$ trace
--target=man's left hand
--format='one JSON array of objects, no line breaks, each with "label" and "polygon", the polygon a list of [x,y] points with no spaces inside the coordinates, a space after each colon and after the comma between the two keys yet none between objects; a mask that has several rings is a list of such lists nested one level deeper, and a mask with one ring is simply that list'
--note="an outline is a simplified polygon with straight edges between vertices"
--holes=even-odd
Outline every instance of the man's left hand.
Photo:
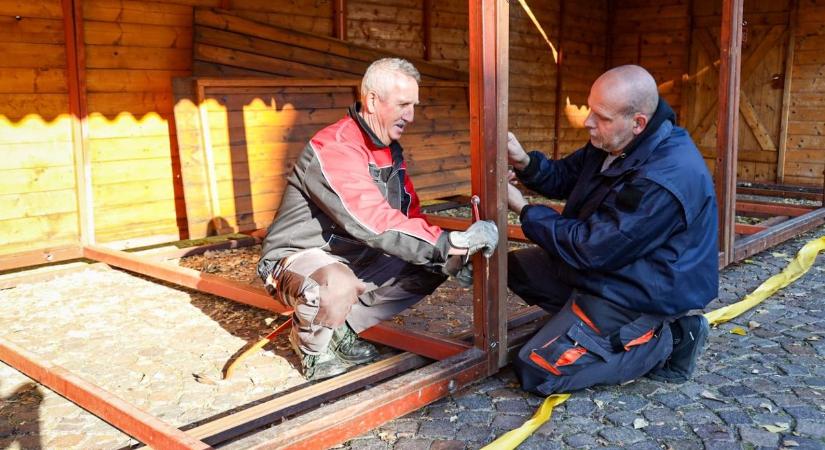
[{"label": "man's left hand", "polygon": [[528,204],[521,192],[513,184],[508,184],[508,208],[513,212],[520,215],[523,208]]}]

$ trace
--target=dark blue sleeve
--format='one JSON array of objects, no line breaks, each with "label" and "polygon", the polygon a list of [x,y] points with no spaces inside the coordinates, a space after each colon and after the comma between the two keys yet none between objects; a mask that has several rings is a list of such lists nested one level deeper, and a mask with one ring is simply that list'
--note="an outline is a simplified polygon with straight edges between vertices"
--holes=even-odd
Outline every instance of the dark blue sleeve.
[{"label": "dark blue sleeve", "polygon": [[572,190],[581,172],[585,155],[585,149],[583,148],[560,160],[550,160],[542,152],[534,151],[529,153],[531,163],[522,171],[516,171],[519,180],[528,188],[546,197],[556,199],[566,199]]},{"label": "dark blue sleeve", "polygon": [[529,205],[521,214],[522,227],[526,236],[549,253],[560,258],[575,269],[614,270],[644,256],[666,242],[673,233],[683,229],[686,225],[683,211],[680,203],[669,191],[654,182],[644,179],[635,179],[625,184],[620,191],[611,193],[599,207],[596,212],[584,221],[565,218],[552,209],[541,205]]}]

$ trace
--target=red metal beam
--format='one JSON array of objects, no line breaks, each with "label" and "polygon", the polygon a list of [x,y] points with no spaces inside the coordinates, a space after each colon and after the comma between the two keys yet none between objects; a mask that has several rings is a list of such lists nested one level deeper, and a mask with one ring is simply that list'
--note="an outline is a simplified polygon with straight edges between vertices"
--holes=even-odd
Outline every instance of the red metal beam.
[{"label": "red metal beam", "polygon": [[[432,215],[425,215],[427,220],[430,224],[435,225],[448,230],[464,230],[468,228],[471,223],[470,219]],[[508,225],[506,232],[508,239],[523,242],[529,242],[519,225]]]},{"label": "red metal beam", "polygon": [[508,61],[509,57],[509,13],[507,0],[482,0],[469,2],[470,135],[472,171],[471,176],[472,192],[481,198],[480,211],[482,219],[492,219],[499,227],[499,248],[490,259],[485,259],[478,253],[475,258],[474,297],[474,326],[476,347],[484,351],[487,357],[487,374],[495,373],[506,361],[506,324],[501,318],[506,317],[505,303],[506,293],[506,246],[505,233],[507,221],[506,186],[506,162],[507,114],[509,75]]},{"label": "red metal beam", "polygon": [[85,246],[84,251],[84,257],[94,260],[104,262],[110,265],[189,288],[230,299],[234,301],[278,313],[286,314],[291,311],[275,300],[263,290],[249,285],[191,269],[153,261],[126,252],[114,250],[98,246]]},{"label": "red metal beam", "polygon": [[736,203],[736,212],[741,215],[745,215],[749,213],[767,214],[773,216],[784,216],[797,217],[808,213],[816,209],[812,207],[796,206],[778,204],[774,203],[756,202],[744,202],[740,201]]},{"label": "red metal beam", "polygon": [[735,233],[741,235],[749,235],[757,233],[765,230],[769,227],[762,225],[755,225],[739,223],[735,223]]},{"label": "red metal beam", "polygon": [[720,62],[718,86],[719,107],[718,111],[716,148],[717,148],[715,183],[719,213],[719,237],[720,249],[725,255],[725,266],[733,260],[735,232],[734,226],[735,212],[736,172],[737,165],[739,133],[738,129],[739,105],[742,25],[743,13],[743,0],[723,0],[720,39]]},{"label": "red metal beam", "polygon": [[278,437],[252,448],[259,450],[266,449],[325,449],[370,430],[390,420],[416,410],[459,389],[468,384],[485,376],[487,368],[487,354],[477,349],[471,349],[463,353],[397,378],[288,421],[266,431]]},{"label": "red metal beam", "polygon": [[0,256],[0,272],[9,270],[20,269],[27,267],[82,258],[83,256],[83,250],[81,246],[77,245],[71,245],[67,246],[46,248]]},{"label": "red metal beam", "polygon": [[825,208],[821,208],[783,222],[768,229],[741,239],[736,242],[735,251],[733,257],[733,261],[740,261],[773,246],[778,244],[825,223]]},{"label": "red metal beam", "polygon": [[400,328],[389,323],[382,323],[361,332],[359,336],[365,339],[380,343],[398,349],[415,353],[436,360],[443,360],[467,350],[469,345],[452,339],[423,332],[413,332]]},{"label": "red metal beam", "polygon": [[108,392],[86,381],[63,368],[45,361],[39,361],[35,355],[0,337],[0,360],[105,421],[118,429],[153,448],[164,449],[210,449],[210,446],[165,423]]}]

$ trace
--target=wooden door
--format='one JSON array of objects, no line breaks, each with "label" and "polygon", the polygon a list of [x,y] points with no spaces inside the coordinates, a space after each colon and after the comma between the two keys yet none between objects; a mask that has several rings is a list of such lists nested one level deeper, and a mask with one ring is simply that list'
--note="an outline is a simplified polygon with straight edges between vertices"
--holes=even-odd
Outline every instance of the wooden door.
[{"label": "wooden door", "polygon": [[[744,13],[739,112],[740,116],[737,178],[742,181],[774,182],[776,178],[784,81],[784,71],[789,37],[788,28],[790,0],[747,0],[744,6]],[[712,170],[716,154],[716,126],[718,102],[718,83],[720,8],[719,2],[712,0],[697,0],[694,4],[692,20],[690,69],[686,89],[681,123],[688,129]]]}]

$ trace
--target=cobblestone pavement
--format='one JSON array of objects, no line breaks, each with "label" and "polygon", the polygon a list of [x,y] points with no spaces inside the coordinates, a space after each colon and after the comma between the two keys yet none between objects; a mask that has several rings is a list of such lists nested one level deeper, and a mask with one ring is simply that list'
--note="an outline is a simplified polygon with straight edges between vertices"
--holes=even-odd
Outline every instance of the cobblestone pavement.
[{"label": "cobblestone pavement", "polygon": [[[64,367],[175,426],[189,426],[236,408],[266,399],[303,383],[284,338],[240,365],[233,380],[220,380],[220,371],[228,357],[272,329],[274,318],[269,313],[117,271],[87,271],[0,291],[0,335],[43,358]],[[621,387],[601,387],[576,393],[520,448],[664,448],[679,449],[720,448],[825,448],[825,256],[821,256],[808,274],[745,315],[711,332],[710,343],[694,380],[682,385],[667,385],[643,379]],[[530,417],[542,399],[521,392],[511,371],[506,368],[496,376],[348,442],[341,447],[356,449],[447,449],[478,448]],[[0,449],[110,449],[133,445],[134,440],[0,362]],[[718,306],[738,300],[770,276],[780,271],[807,239],[825,234],[825,227],[723,270]],[[437,294],[395,320],[408,326],[450,334],[467,327],[470,293],[447,283]],[[232,253],[230,270],[244,280],[251,271],[256,249]],[[219,267],[197,260],[204,270],[224,276]],[[746,337],[729,333],[735,325],[749,330]],[[510,308],[518,307],[518,299],[511,299]]]},{"label": "cobblestone pavement", "polygon": [[[521,445],[519,449],[602,448],[652,449],[755,449],[760,448],[825,449],[825,255],[820,254],[815,264],[806,275],[738,318],[711,331],[708,348],[701,359],[694,379],[682,385],[663,384],[644,378],[623,386],[598,387],[574,393],[569,400],[555,409],[552,418]],[[522,392],[512,371],[506,368],[496,376],[473,385],[459,393],[392,422],[347,443],[342,447],[356,449],[477,449],[504,433],[519,426],[534,413],[542,398]],[[825,226],[723,270],[720,275],[720,297],[709,306],[709,310],[737,301],[785,266],[807,240],[825,235]],[[730,333],[735,326],[748,330],[746,337]]]}]

